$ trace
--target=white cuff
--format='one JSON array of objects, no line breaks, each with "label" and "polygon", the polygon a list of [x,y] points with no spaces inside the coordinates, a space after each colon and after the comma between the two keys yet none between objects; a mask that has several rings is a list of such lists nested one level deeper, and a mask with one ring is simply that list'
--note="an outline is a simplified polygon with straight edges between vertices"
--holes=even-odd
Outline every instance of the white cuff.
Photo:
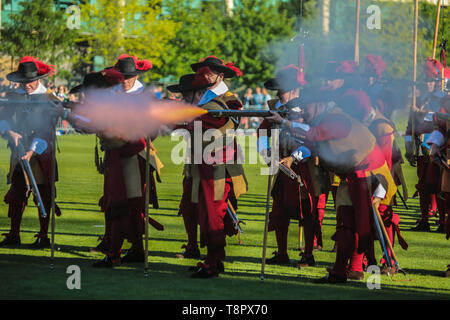
[{"label": "white cuff", "polygon": [[308,148],[304,146],[301,146],[297,148],[291,155],[295,160],[296,161],[298,162],[310,157],[311,156],[311,152]]},{"label": "white cuff", "polygon": [[41,154],[47,149],[48,145],[48,144],[45,140],[38,138],[34,138],[31,144],[30,149],[32,151],[40,155]]},{"label": "white cuff", "polygon": [[386,195],[387,192],[381,184],[379,184],[375,191],[373,195],[373,197],[377,197],[381,199],[384,199]]},{"label": "white cuff", "polygon": [[440,131],[436,130],[434,131],[433,131],[425,142],[428,144],[434,144],[440,147],[444,144],[444,137]]},{"label": "white cuff", "polygon": [[434,112],[428,112],[424,119],[424,121],[431,122],[433,122],[433,118]]},{"label": "white cuff", "polygon": [[1,120],[0,123],[0,134],[2,134],[2,135],[7,131],[11,129],[8,122],[5,120]]},{"label": "white cuff", "polygon": [[310,130],[310,126],[307,124],[299,122],[293,121],[292,124],[292,129],[300,129],[306,132],[308,132]]}]

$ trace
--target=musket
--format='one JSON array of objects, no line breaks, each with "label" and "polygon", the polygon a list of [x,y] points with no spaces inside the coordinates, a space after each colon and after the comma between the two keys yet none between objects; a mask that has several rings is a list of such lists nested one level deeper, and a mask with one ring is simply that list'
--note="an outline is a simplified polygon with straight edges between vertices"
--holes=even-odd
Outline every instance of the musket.
[{"label": "musket", "polygon": [[19,141],[17,148],[17,150],[19,154],[18,158],[19,158],[20,165],[21,165],[24,171],[24,176],[26,183],[31,183],[30,187],[36,199],[38,208],[39,209],[41,213],[43,218],[47,218],[47,213],[44,206],[37,184],[30,165],[29,161],[21,158],[26,154],[24,148],[21,142]]},{"label": "musket", "polygon": [[[439,163],[442,167],[448,170],[450,169],[449,165],[448,165],[446,160],[445,159],[442,155],[438,154],[435,159],[435,161]],[[431,150],[431,148],[427,143],[423,142],[422,142],[421,146],[430,152]]]},{"label": "musket", "polygon": [[375,229],[377,233],[382,250],[385,259],[389,267],[392,268],[392,263],[391,258],[386,246],[385,237],[381,227],[382,222],[378,219],[378,212],[373,204],[372,205],[372,212],[374,216],[374,221]]},{"label": "musket", "polygon": [[261,109],[259,110],[205,110],[205,114],[207,114],[214,117],[263,117],[261,118],[270,117],[274,115],[271,113],[276,113],[280,114],[281,117],[286,116],[293,111],[287,110],[267,110]]},{"label": "musket", "polygon": [[233,207],[230,202],[229,200],[227,204],[227,209],[228,213],[232,220],[236,229],[241,233],[243,233],[243,231],[241,227],[240,228],[240,223],[243,223],[245,226],[245,222],[240,220],[237,215]]},{"label": "musket", "polygon": [[279,165],[279,169],[285,174],[293,180],[297,181],[300,185],[300,186],[304,186],[304,185],[300,176],[296,174],[293,170],[286,166],[281,163]]},{"label": "musket", "polygon": [[448,113],[435,112],[434,114],[438,119],[446,121],[450,121],[450,114]]}]

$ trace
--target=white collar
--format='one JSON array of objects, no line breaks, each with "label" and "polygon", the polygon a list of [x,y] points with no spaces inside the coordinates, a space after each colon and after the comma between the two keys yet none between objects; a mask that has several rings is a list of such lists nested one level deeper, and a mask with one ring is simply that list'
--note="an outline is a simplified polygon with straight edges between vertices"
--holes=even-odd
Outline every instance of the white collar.
[{"label": "white collar", "polygon": [[[44,94],[47,92],[47,88],[39,81],[39,85],[36,90],[29,94],[27,95]],[[24,90],[21,88],[20,88],[16,90],[16,93],[21,94],[26,94],[25,90]]]},{"label": "white collar", "polygon": [[211,90],[214,93],[218,96],[222,95],[228,91],[229,91],[229,89],[225,82],[221,81],[218,86]]},{"label": "white collar", "polygon": [[113,91],[118,92],[132,93],[136,94],[142,92],[144,89],[144,87],[142,83],[138,80],[136,80],[132,88],[127,91],[124,91],[123,86],[122,84],[119,84],[114,87],[113,86]]},{"label": "white collar", "polygon": [[226,84],[222,81],[218,86],[213,89],[210,89],[206,91],[200,100],[198,104],[199,105],[203,105],[209,102],[215,98],[216,97],[222,95],[228,91],[228,88]]}]

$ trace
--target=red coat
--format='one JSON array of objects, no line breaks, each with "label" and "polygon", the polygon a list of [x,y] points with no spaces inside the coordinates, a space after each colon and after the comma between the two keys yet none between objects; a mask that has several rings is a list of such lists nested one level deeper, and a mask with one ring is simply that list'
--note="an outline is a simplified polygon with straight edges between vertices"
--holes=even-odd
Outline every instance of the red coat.
[{"label": "red coat", "polygon": [[[145,139],[141,138],[140,140],[133,142],[128,142],[119,148],[105,151],[105,157],[104,159],[106,170],[104,177],[104,193],[99,203],[103,212],[105,210],[108,216],[113,217],[125,214],[128,212],[127,207],[127,192],[121,159],[122,158],[128,158],[137,155],[139,166],[141,192],[142,196],[138,198],[141,203],[141,213],[144,209],[144,196],[146,187],[145,182],[145,167],[146,163],[145,159],[138,155],[146,146]],[[150,203],[155,204],[156,198],[156,194],[154,191],[155,182],[152,174],[150,174]]]}]

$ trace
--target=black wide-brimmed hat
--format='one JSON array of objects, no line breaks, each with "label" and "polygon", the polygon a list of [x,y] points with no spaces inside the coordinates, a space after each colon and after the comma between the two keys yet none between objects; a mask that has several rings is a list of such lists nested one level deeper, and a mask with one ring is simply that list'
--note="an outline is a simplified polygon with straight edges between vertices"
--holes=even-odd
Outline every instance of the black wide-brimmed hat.
[{"label": "black wide-brimmed hat", "polygon": [[303,87],[306,83],[303,72],[298,68],[293,65],[289,65],[278,71],[275,77],[266,81],[264,84],[264,87],[269,90],[279,90],[290,91],[299,88]]},{"label": "black wide-brimmed hat", "polygon": [[191,64],[191,67],[194,72],[203,67],[209,67],[211,70],[219,72],[224,74],[224,78],[232,78],[237,76],[241,76],[242,74],[241,70],[232,63],[226,63],[222,60],[214,56],[210,56],[197,63]]},{"label": "black wide-brimmed hat", "polygon": [[102,88],[106,87],[106,81],[102,73],[100,72],[92,72],[84,76],[82,84],[80,84],[72,88],[69,92],[71,94],[77,93],[83,90],[97,88]]},{"label": "black wide-brimmed hat", "polygon": [[334,61],[329,61],[325,66],[322,76],[327,80],[344,79],[349,79],[361,76],[357,65],[355,61],[349,60],[344,60],[340,62]]},{"label": "black wide-brimmed hat", "polygon": [[143,73],[149,71],[152,67],[152,63],[148,60],[138,60],[137,57],[124,54],[120,56],[115,66],[115,67],[122,75],[127,76],[135,76]]},{"label": "black wide-brimmed hat", "polygon": [[123,82],[124,79],[122,74],[116,69],[112,67],[110,67],[98,72],[92,72],[84,76],[82,84],[76,86],[69,91],[70,94],[78,93],[78,92],[89,89],[96,89],[107,88],[117,84]]},{"label": "black wide-brimmed hat", "polygon": [[24,56],[20,61],[17,71],[12,72],[5,76],[11,82],[25,83],[34,81],[45,77],[51,74],[55,71],[51,66],[44,63],[40,61],[35,58],[28,56]]},{"label": "black wide-brimmed hat", "polygon": [[167,87],[167,90],[174,93],[182,93],[190,91],[195,91],[205,89],[210,87],[214,85],[214,83],[209,83],[199,84],[195,85],[194,82],[196,75],[197,74],[188,74],[180,77],[179,82],[179,83],[175,85],[171,85]]}]

